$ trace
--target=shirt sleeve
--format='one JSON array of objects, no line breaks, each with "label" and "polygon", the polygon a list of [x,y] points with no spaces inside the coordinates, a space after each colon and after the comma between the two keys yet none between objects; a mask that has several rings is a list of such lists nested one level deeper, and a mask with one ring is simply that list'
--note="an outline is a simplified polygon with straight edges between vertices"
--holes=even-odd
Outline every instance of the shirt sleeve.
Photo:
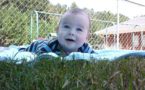
[{"label": "shirt sleeve", "polygon": [[40,40],[36,41],[30,44],[31,45],[26,48],[21,50],[21,51],[25,51],[32,52],[36,54],[38,54],[50,52],[52,51],[48,45],[48,42],[44,40]]},{"label": "shirt sleeve", "polygon": [[82,47],[80,47],[78,51],[84,53],[95,53],[94,49],[87,43],[84,43]]}]

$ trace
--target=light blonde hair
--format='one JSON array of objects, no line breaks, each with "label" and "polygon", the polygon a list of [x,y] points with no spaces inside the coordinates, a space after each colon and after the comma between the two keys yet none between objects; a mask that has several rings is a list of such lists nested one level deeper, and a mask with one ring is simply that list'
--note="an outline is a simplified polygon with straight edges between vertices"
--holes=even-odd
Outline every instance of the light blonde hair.
[{"label": "light blonde hair", "polygon": [[[78,8],[75,8],[71,9],[66,12],[62,15],[62,17],[67,14],[69,13],[76,14],[81,14],[81,13],[85,15],[86,15],[87,19],[88,17],[89,24],[89,28],[87,29],[90,29],[91,25],[90,17],[89,16],[86,12],[85,10]],[[62,19],[61,17],[59,24],[61,23]]]}]

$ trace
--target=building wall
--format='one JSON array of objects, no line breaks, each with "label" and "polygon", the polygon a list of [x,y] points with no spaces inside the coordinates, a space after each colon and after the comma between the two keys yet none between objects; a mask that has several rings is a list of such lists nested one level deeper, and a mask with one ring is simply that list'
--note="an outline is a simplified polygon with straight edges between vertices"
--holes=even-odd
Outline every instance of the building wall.
[{"label": "building wall", "polygon": [[[119,45],[120,49],[135,50],[145,50],[145,32],[142,33],[140,32],[136,32],[132,33],[124,33],[119,35]],[[112,47],[112,46],[116,45],[117,40],[116,37],[117,36],[111,35],[107,35],[109,36],[105,36],[105,43],[108,47]],[[141,34],[143,35],[141,38]],[[142,38],[143,37],[143,40]]]}]

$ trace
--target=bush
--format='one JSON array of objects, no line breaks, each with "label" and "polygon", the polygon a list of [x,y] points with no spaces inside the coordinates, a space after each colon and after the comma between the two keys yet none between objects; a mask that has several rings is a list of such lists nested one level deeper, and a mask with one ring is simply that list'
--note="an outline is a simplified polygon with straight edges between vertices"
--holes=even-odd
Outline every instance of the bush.
[{"label": "bush", "polygon": [[28,22],[30,22],[28,17],[27,14],[28,13],[22,13],[17,9],[19,8],[14,8],[14,6],[11,6],[7,8],[4,8],[2,13],[1,14],[2,19],[0,23],[1,26],[0,35],[1,33],[0,38],[0,45],[3,46],[9,46],[10,44],[14,44],[19,45],[24,43],[28,43],[29,33],[29,27],[30,23]]}]

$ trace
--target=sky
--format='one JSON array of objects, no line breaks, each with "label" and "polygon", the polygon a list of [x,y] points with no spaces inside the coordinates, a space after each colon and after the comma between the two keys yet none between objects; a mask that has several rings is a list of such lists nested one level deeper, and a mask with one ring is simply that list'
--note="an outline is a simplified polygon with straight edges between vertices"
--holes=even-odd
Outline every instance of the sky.
[{"label": "sky", "polygon": [[[55,5],[59,3],[59,4],[63,5],[67,5],[68,7],[71,6],[72,3],[75,2],[79,8],[83,8],[94,9],[94,11],[109,11],[115,14],[117,13],[117,0],[49,0],[51,3]],[[118,9],[119,13],[123,14],[124,15],[130,17],[128,18],[133,18],[137,16],[144,15],[145,15],[145,6],[144,7],[142,6],[137,5],[127,2],[124,0],[118,0],[119,4],[118,5]],[[131,1],[145,5],[145,1],[145,0],[129,0]]]}]

